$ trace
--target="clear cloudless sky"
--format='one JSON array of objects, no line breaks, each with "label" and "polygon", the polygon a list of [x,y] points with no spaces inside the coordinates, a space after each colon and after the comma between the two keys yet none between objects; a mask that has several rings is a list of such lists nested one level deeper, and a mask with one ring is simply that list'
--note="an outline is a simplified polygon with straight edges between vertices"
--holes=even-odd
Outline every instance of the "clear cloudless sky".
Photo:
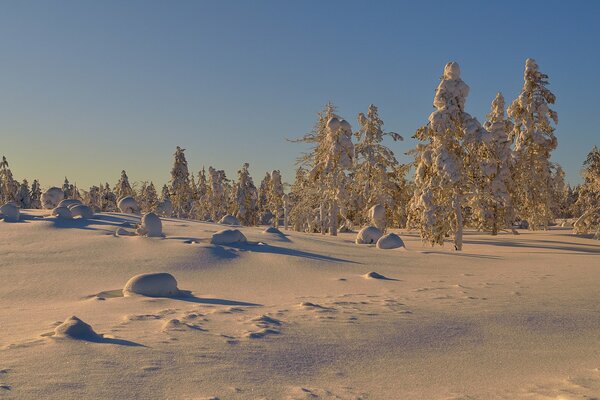
[{"label": "clear cloudless sky", "polygon": [[525,58],[534,58],[550,79],[550,89],[556,94],[559,123],[556,133],[560,144],[552,159],[564,166],[570,183],[580,182],[580,166],[593,145],[599,145],[598,104],[600,52],[600,1],[591,1],[327,1],[84,1],[0,1],[0,155],[5,154],[17,179],[40,179],[43,187],[61,184],[65,176],[81,188],[107,181],[114,185],[124,168],[132,181],[151,180],[160,185],[168,181],[175,146],[185,147],[191,172],[212,164],[234,178],[242,163],[248,161],[257,185],[267,170],[281,169],[287,182],[292,182],[295,158],[306,148],[286,141],[310,130],[322,105],[332,100],[340,114],[356,126],[356,115],[372,103],[378,106],[386,128],[404,135],[407,141],[389,144],[403,163],[410,159],[403,154],[417,143],[410,137],[432,112],[432,99],[445,63],[453,59],[461,64],[463,80],[472,88],[465,108],[483,122],[496,91],[503,91],[508,104],[520,93]]}]

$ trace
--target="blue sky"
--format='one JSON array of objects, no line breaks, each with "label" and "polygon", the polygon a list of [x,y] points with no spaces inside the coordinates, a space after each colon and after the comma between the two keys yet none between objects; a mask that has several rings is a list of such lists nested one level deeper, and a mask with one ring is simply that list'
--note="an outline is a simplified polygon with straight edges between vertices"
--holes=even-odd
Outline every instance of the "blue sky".
[{"label": "blue sky", "polygon": [[81,188],[104,181],[114,184],[124,168],[132,181],[153,180],[160,185],[168,180],[175,146],[185,147],[190,169],[196,172],[204,165],[225,169],[232,179],[243,162],[248,161],[255,181],[260,181],[266,170],[281,169],[287,182],[293,180],[294,160],[305,148],[285,141],[310,130],[321,107],[330,100],[356,128],[356,114],[376,103],[387,129],[401,133],[409,140],[389,144],[401,161],[410,161],[403,153],[416,144],[409,136],[428,119],[436,86],[445,63],[453,59],[461,64],[463,80],[471,87],[466,110],[483,121],[496,91],[502,91],[508,103],[519,94],[525,58],[532,57],[550,77],[550,88],[557,96],[559,146],[552,158],[563,166],[571,183],[578,183],[581,164],[592,145],[599,145],[598,110],[600,43],[600,1],[413,2],[319,1],[2,1],[0,5],[0,152],[7,156],[16,178],[40,179],[43,186],[59,185],[66,175]]}]

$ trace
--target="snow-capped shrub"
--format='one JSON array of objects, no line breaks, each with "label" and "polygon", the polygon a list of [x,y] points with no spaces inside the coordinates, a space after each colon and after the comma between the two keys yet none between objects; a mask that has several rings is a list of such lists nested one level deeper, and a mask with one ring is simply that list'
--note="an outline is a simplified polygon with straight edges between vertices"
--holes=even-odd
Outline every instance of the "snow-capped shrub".
[{"label": "snow-capped shrub", "polygon": [[118,201],[118,206],[119,210],[123,213],[134,214],[138,214],[140,213],[140,209],[138,204],[136,200],[131,196],[127,196],[122,198]]},{"label": "snow-capped shrub", "polygon": [[170,297],[177,296],[181,294],[177,286],[177,282],[173,275],[163,272],[161,273],[150,273],[140,274],[133,277],[127,282],[123,290],[124,296],[141,295],[155,297]]},{"label": "snow-capped shrub", "polygon": [[360,230],[356,238],[356,244],[375,244],[383,234],[377,227],[372,226],[368,226]]},{"label": "snow-capped shrub", "polygon": [[212,237],[211,242],[212,244],[223,245],[231,244],[236,243],[243,243],[247,241],[247,240],[243,233],[236,229],[226,229],[215,233]]},{"label": "snow-capped shrub", "polygon": [[151,212],[146,214],[142,217],[140,226],[136,232],[138,235],[150,237],[159,237],[163,236],[162,231],[162,223],[159,217],[155,213]]},{"label": "snow-capped shrub", "polygon": [[73,206],[82,204],[83,203],[79,200],[73,199],[62,199],[57,206],[58,207],[65,207],[70,208]]},{"label": "snow-capped shrub", "polygon": [[41,198],[42,204],[45,209],[53,209],[57,207],[64,197],[64,193],[62,189],[57,187],[51,187],[43,193]]},{"label": "snow-capped shrub", "polygon": [[377,204],[369,209],[369,218],[372,224],[380,230],[385,232],[386,224],[386,211],[384,206]]},{"label": "snow-capped shrub", "polygon": [[103,337],[96,333],[91,326],[75,316],[72,316],[55,328],[54,335],[59,337],[63,337],[80,340],[87,340],[94,341],[99,340]]},{"label": "snow-capped shrub", "polygon": [[404,243],[398,235],[393,233],[390,233],[380,237],[375,246],[380,249],[391,249],[405,247]]},{"label": "snow-capped shrub", "polygon": [[80,217],[78,218],[84,219],[88,219],[93,218],[94,214],[93,210],[88,206],[83,204],[74,204],[68,208],[71,212],[73,218]]},{"label": "snow-capped shrub", "polygon": [[223,216],[219,222],[220,224],[229,225],[240,225],[240,221],[234,216],[229,214],[224,216]]},{"label": "snow-capped shrub", "polygon": [[66,207],[57,207],[52,210],[52,216],[65,219],[70,219],[73,217],[71,211]]},{"label": "snow-capped shrub", "polygon": [[18,222],[20,218],[20,212],[19,207],[18,207],[13,203],[7,203],[0,207],[0,213],[2,217],[5,222]]}]

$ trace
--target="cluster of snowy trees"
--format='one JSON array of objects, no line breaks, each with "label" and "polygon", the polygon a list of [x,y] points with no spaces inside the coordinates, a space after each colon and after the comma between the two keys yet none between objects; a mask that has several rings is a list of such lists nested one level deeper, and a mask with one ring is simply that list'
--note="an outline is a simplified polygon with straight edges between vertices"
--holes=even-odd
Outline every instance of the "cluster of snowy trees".
[{"label": "cluster of snowy trees", "polygon": [[[176,147],[170,181],[158,192],[153,182],[130,183],[124,170],[115,186],[105,183],[82,190],[65,179],[62,189],[65,198],[80,200],[97,211],[116,211],[119,199],[130,196],[136,200],[142,212],[154,212],[163,216],[217,221],[231,213],[244,225],[271,224],[288,226],[297,231],[335,234],[369,224],[369,210],[376,206],[384,208],[387,226],[418,229],[424,242],[441,245],[449,236],[457,249],[462,249],[462,227],[468,226],[494,234],[513,227],[515,221],[526,221],[530,229],[546,228],[554,217],[581,217],[576,227],[579,232],[590,232],[598,229],[600,198],[600,151],[595,146],[585,162],[584,183],[574,188],[565,184],[563,168],[550,161],[551,152],[558,146],[554,132],[558,114],[550,108],[557,98],[547,89],[548,76],[542,73],[533,59],[525,62],[524,83],[519,96],[507,107],[501,92],[492,100],[491,109],[483,125],[466,111],[465,105],[470,88],[461,78],[459,65],[453,61],[447,64],[433,100],[434,109],[427,121],[413,136],[421,142],[407,154],[415,156],[412,164],[400,164],[383,140],[403,140],[399,134],[385,131],[376,106],[370,105],[366,112],[357,114],[355,131],[330,102],[320,113],[312,131],[293,141],[308,144],[311,149],[300,157],[294,180],[286,194],[280,171],[267,172],[257,188],[251,176],[248,163],[243,164],[235,180],[228,179],[224,170],[204,166],[196,175],[189,170],[184,148]],[[42,191],[38,180],[16,182],[4,156],[0,165],[0,203],[13,202],[23,208],[40,208]],[[411,167],[415,170],[413,181],[405,179]]]}]

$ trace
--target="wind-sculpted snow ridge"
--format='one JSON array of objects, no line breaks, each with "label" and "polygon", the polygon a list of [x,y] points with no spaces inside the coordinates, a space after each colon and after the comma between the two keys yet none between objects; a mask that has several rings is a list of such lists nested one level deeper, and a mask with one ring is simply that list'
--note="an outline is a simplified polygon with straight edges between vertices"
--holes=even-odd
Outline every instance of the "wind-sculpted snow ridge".
[{"label": "wind-sculpted snow ridge", "polygon": [[123,292],[124,296],[141,295],[155,297],[172,297],[181,296],[182,292],[178,289],[176,279],[169,273],[162,272],[160,273],[147,273],[136,275],[129,280],[124,287]]},{"label": "wind-sculpted snow ridge", "polygon": [[221,245],[225,245],[237,243],[243,243],[247,242],[245,235],[240,231],[236,229],[227,229],[216,232],[212,235],[211,242],[212,244]]}]

